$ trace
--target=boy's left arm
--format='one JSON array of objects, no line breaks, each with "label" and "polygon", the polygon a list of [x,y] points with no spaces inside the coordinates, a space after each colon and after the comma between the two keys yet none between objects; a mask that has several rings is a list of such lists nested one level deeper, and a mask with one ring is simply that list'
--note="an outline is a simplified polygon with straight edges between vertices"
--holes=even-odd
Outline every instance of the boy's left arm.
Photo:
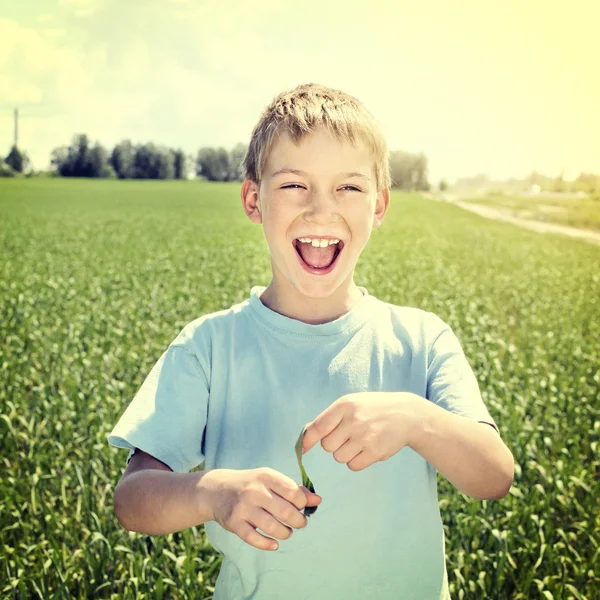
[{"label": "boy's left arm", "polygon": [[514,457],[495,429],[489,424],[453,413],[416,394],[412,394],[412,416],[416,425],[409,446],[424,458],[462,492],[476,499],[501,499],[507,494],[513,482],[514,468]]}]

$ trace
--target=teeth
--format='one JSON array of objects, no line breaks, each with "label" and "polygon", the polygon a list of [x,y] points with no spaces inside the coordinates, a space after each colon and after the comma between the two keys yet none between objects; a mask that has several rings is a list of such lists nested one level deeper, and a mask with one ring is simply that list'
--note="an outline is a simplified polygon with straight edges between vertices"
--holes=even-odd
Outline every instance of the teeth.
[{"label": "teeth", "polygon": [[310,244],[315,247],[321,247],[323,248],[329,245],[338,244],[340,240],[338,239],[329,240],[316,238],[298,238],[301,242]]}]

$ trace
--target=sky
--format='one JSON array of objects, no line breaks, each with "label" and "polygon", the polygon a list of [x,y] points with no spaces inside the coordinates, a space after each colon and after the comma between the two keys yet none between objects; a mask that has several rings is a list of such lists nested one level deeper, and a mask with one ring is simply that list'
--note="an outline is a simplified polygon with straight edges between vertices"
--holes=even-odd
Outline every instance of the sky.
[{"label": "sky", "polygon": [[0,0],[0,155],[7,156],[14,139],[14,109],[19,108],[19,148],[27,152],[36,169],[48,168],[52,149],[70,144],[73,134],[84,133],[110,150],[122,139],[179,148],[194,155],[204,146],[231,148],[239,142],[247,143],[261,113],[276,95],[304,83],[318,83],[346,91],[360,100],[379,122],[390,148],[427,155],[431,183],[484,173],[495,179],[526,176],[533,171],[572,179],[582,171],[600,173],[600,47],[597,42],[600,4],[597,0],[502,0],[395,0],[305,0],[293,3],[279,0],[39,0]]}]

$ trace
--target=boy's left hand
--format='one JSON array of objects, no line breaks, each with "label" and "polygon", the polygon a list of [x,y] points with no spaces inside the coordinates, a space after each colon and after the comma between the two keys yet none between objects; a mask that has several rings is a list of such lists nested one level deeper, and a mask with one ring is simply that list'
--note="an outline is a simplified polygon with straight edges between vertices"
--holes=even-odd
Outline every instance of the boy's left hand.
[{"label": "boy's left hand", "polygon": [[323,450],[333,453],[335,460],[341,463],[347,463],[349,470],[361,471],[376,462],[386,460],[406,446],[410,446],[413,438],[418,432],[418,405],[419,397],[409,392],[361,392],[347,394],[334,402],[313,421],[306,430],[303,439],[303,454],[310,450],[320,439]]}]

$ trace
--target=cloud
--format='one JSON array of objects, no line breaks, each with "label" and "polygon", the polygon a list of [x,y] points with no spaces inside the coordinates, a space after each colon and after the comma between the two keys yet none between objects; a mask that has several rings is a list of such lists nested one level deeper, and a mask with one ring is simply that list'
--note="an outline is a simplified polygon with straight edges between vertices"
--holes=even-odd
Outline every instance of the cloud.
[{"label": "cloud", "polygon": [[41,35],[51,38],[55,39],[64,37],[68,31],[64,28],[56,27],[46,27],[46,28],[38,30]]},{"label": "cloud", "polygon": [[1,76],[3,83],[2,91],[0,93],[0,100],[3,104],[18,106],[23,103],[28,104],[32,103],[35,104],[41,101],[43,94],[40,87],[30,82],[26,81],[12,73],[2,73]]},{"label": "cloud", "polygon": [[106,5],[106,0],[60,0],[59,3],[60,8],[72,13],[75,17],[87,17],[91,16]]},{"label": "cloud", "polygon": [[[37,169],[46,167],[52,148],[70,143],[73,133],[85,133],[109,148],[122,139],[129,138],[135,143],[147,141],[175,146],[186,146],[188,151],[195,151],[200,145],[217,143],[211,131],[221,131],[234,143],[240,140],[239,103],[246,90],[238,85],[236,73],[248,72],[238,61],[244,46],[258,47],[261,43],[248,32],[234,45],[218,41],[228,25],[227,18],[218,23],[186,22],[186,27],[173,27],[172,15],[156,10],[146,12],[124,7],[117,22],[107,3],[78,1],[62,1],[63,9],[95,11],[93,18],[68,22],[68,37],[61,28],[25,27],[11,19],[0,19],[0,79],[7,84],[0,86],[0,107],[11,108],[0,113],[0,140],[12,140],[12,107],[20,108],[19,139]],[[215,120],[215,114],[223,117],[222,124]]]},{"label": "cloud", "polygon": [[[76,45],[62,43],[59,35],[24,27],[9,19],[0,19],[0,82],[0,107],[5,108],[0,114],[0,140],[12,140],[12,108],[19,108],[20,120],[20,141],[38,169],[47,165],[51,149],[64,143],[68,143],[75,132],[89,133],[91,137],[115,138],[122,134],[128,121],[141,122],[150,111],[155,95],[146,88],[130,91],[126,86],[113,92],[110,86],[103,86],[101,76],[107,72],[107,47],[98,46],[83,54]],[[5,155],[4,148],[0,148],[0,155]]]}]

